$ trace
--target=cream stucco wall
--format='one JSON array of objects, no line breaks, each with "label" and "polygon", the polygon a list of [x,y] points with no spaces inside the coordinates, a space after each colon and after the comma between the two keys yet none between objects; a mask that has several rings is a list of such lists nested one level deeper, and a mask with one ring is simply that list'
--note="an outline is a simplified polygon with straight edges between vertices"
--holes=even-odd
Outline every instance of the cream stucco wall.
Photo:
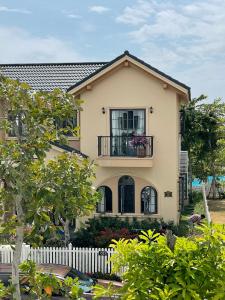
[{"label": "cream stucco wall", "polygon": [[[179,109],[180,101],[177,95],[177,90],[171,87],[164,88],[162,81],[133,66],[126,67],[122,65],[121,67],[111,71],[109,75],[103,78],[91,86],[91,90],[83,90],[80,94],[81,99],[85,101],[83,105],[83,110],[80,115],[80,150],[96,161],[98,154],[97,136],[110,135],[110,109],[115,108],[146,108],[146,135],[150,135],[154,136],[154,147],[153,166],[148,168],[138,167],[97,167],[96,180],[96,187],[107,183],[112,186],[113,192],[113,212],[118,213],[118,204],[117,185],[119,177],[125,175],[130,175],[135,179],[136,183],[135,191],[136,194],[135,213],[140,214],[140,189],[145,185],[153,185],[156,189],[158,193],[158,213],[156,217],[162,218],[166,221],[172,220],[178,222],[178,200],[179,156],[180,145],[179,134]],[[172,198],[164,198],[164,191],[170,191],[174,194]],[[154,112],[150,114],[149,109],[152,105]],[[102,114],[102,107],[106,108],[106,113]]]}]

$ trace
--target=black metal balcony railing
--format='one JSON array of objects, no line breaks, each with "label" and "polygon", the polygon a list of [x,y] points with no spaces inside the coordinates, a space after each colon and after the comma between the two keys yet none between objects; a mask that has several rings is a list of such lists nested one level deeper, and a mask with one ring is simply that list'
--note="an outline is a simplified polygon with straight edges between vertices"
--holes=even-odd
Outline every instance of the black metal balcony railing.
[{"label": "black metal balcony railing", "polygon": [[130,136],[132,137],[126,136],[98,136],[98,156],[110,156],[117,157],[115,156],[132,157],[152,157],[153,155],[153,137],[151,136]]}]

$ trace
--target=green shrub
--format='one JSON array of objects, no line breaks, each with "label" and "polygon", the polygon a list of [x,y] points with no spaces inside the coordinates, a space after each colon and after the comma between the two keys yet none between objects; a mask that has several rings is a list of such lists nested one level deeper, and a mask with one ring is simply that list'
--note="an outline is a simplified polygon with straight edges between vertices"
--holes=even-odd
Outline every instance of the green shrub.
[{"label": "green shrub", "polygon": [[[189,300],[193,299],[200,300],[204,299],[221,300],[225,300],[225,226],[217,226],[201,228],[201,235],[190,238],[180,237],[176,239],[175,247],[173,251],[168,247],[166,237],[160,236],[152,242],[154,235],[152,231],[144,232],[140,237],[142,241],[139,243],[137,239],[114,241],[112,246],[116,252],[111,259],[113,263],[113,272],[122,273],[121,277],[124,283],[123,288],[118,292],[122,295],[120,299],[144,299],[180,300],[184,299]],[[96,287],[96,299],[101,299],[104,294],[109,296],[110,292],[100,287]]]},{"label": "green shrub", "polygon": [[121,282],[121,278],[118,275],[109,273],[96,272],[94,273],[87,273],[87,275],[94,279],[102,279],[106,280],[115,281]]},{"label": "green shrub", "polygon": [[[161,225],[164,224],[161,220],[151,219],[151,218],[139,221],[135,218],[131,221],[127,219],[123,220],[118,217],[100,217],[91,219],[86,222],[86,227],[80,229],[76,232],[71,232],[71,242],[74,247],[108,247],[112,239],[118,240],[121,238],[129,239],[130,238],[134,238],[143,230],[147,230],[151,229],[155,232],[159,232]],[[189,232],[188,224],[187,221],[181,220],[179,226],[172,223],[165,224],[172,230],[175,235],[180,236],[187,236]]]},{"label": "green shrub", "polygon": [[86,227],[81,229],[76,232],[71,234],[71,243],[76,247],[108,247],[111,242],[111,239],[128,238],[132,237],[130,236],[136,237],[137,233],[142,230],[146,230],[150,229],[154,230],[159,231],[161,223],[156,220],[151,218],[139,221],[135,218],[131,221],[127,219],[122,219],[118,217],[100,217],[98,218],[89,219],[86,223]]},{"label": "green shrub", "polygon": [[194,207],[193,212],[197,214],[205,214],[205,210],[203,198],[202,192],[198,192],[196,191],[194,192],[193,193],[193,203]]},{"label": "green shrub", "polygon": [[12,287],[10,286],[6,287],[6,285],[5,287],[2,281],[0,281],[0,299],[9,299],[8,297],[10,296],[12,291]]}]

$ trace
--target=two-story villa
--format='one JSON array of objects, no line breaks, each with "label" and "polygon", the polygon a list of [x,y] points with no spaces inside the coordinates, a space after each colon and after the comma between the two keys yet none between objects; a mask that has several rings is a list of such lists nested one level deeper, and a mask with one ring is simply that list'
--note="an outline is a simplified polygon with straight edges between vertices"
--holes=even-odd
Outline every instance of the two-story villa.
[{"label": "two-story villa", "polygon": [[187,199],[187,160],[186,153],[181,151],[180,106],[188,102],[190,98],[190,88],[184,84],[172,78],[125,51],[122,55],[109,62],[87,63],[35,64],[0,65],[0,73],[6,76],[28,82],[34,90],[51,90],[58,87],[84,100],[83,109],[73,120],[65,120],[65,124],[80,125],[80,137],[68,137],[68,146],[55,144],[48,156],[54,156],[61,151],[74,151],[95,161],[97,165],[95,186],[102,192],[102,200],[99,204],[94,214],[101,214],[143,218],[148,217],[158,218],[170,221],[178,222],[181,207]]}]

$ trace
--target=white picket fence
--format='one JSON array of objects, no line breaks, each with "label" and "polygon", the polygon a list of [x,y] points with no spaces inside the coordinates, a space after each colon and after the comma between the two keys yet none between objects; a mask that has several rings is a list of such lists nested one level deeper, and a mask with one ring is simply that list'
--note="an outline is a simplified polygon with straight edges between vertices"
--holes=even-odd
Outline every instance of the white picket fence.
[{"label": "white picket fence", "polygon": [[[112,264],[109,259],[113,253],[113,249],[107,248],[76,248],[69,244],[68,248],[60,247],[54,247],[32,248],[28,245],[23,244],[22,250],[21,261],[28,259],[32,260],[38,264],[44,263],[57,264],[61,264],[70,266],[82,272],[87,273],[93,273],[98,272],[107,273],[111,273]],[[2,245],[0,248],[0,263],[11,263],[13,258],[13,251],[10,245]]]}]

